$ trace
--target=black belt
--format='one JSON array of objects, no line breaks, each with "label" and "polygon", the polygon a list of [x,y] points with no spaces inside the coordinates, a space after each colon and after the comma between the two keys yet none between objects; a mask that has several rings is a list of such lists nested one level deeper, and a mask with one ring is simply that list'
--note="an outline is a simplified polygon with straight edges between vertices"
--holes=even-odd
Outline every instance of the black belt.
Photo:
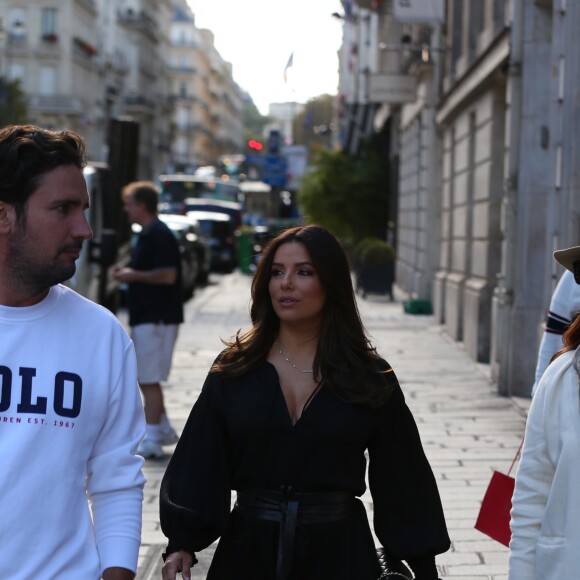
[{"label": "black belt", "polygon": [[253,489],[246,489],[237,491],[237,499],[235,509],[252,517],[263,520],[280,522],[279,542],[278,547],[276,573],[276,580],[286,580],[290,574],[293,562],[294,542],[297,523],[304,524],[327,523],[342,520],[351,514],[354,504],[354,497],[352,493],[340,491],[330,492],[294,493],[290,487],[284,487],[282,492]]}]

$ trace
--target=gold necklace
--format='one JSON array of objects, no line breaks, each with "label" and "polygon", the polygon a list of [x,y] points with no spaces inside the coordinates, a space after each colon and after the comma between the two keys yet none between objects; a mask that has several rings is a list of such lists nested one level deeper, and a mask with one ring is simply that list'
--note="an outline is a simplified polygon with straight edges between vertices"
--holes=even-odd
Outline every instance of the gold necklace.
[{"label": "gold necklace", "polygon": [[279,353],[286,362],[296,370],[302,373],[313,373],[313,369],[299,369],[286,355],[280,345],[276,340],[274,344],[278,347]]}]

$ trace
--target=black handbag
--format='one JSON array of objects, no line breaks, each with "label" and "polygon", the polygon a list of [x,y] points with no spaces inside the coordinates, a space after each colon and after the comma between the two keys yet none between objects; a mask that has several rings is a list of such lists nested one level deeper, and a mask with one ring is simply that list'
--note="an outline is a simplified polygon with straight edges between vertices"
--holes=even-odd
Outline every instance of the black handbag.
[{"label": "black handbag", "polygon": [[384,548],[381,547],[376,549],[381,573],[378,580],[397,580],[401,579],[408,580],[413,580],[413,574],[403,562],[399,560],[394,560],[387,557],[384,552]]}]

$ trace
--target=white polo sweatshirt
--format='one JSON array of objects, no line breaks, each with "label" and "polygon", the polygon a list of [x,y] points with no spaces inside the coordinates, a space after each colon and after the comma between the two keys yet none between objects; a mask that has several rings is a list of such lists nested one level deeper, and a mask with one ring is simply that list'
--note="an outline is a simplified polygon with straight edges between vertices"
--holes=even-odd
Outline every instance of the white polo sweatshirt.
[{"label": "white polo sweatshirt", "polygon": [[44,301],[29,307],[0,307],[0,578],[99,579],[105,567],[119,566],[136,571],[140,541],[144,477],[142,473],[143,458],[134,455],[145,430],[143,407],[138,387],[133,344],[114,314],[61,285],[52,288]]}]

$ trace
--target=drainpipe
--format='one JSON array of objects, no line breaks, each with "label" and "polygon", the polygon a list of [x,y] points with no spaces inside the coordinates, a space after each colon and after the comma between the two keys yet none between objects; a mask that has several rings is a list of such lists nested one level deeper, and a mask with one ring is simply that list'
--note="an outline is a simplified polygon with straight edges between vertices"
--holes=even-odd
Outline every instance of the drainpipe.
[{"label": "drainpipe", "polygon": [[521,117],[522,101],[522,72],[524,7],[525,0],[512,0],[513,11],[510,29],[510,52],[508,73],[510,96],[509,134],[510,138],[507,174],[504,185],[504,191],[502,203],[502,219],[504,236],[502,265],[498,288],[498,343],[497,356],[499,365],[498,392],[502,395],[510,395],[512,356],[512,316],[514,304],[514,290],[517,266],[517,252],[516,248],[517,226],[518,173],[520,157]]}]

